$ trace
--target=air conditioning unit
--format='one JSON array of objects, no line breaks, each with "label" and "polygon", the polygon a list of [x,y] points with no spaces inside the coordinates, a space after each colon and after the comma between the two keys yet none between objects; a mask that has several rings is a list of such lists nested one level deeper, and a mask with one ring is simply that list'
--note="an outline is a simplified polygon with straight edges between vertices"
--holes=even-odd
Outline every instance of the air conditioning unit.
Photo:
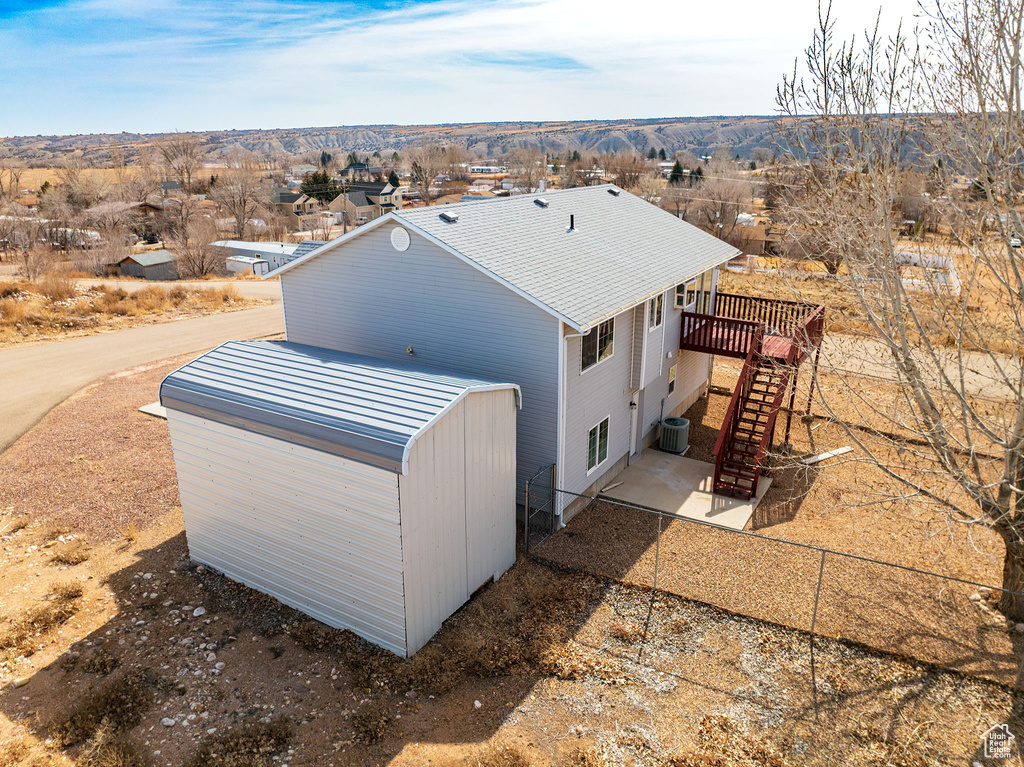
[{"label": "air conditioning unit", "polygon": [[688,451],[689,446],[688,442],[689,420],[684,418],[672,417],[663,420],[659,444],[659,449],[663,451],[683,455]]}]

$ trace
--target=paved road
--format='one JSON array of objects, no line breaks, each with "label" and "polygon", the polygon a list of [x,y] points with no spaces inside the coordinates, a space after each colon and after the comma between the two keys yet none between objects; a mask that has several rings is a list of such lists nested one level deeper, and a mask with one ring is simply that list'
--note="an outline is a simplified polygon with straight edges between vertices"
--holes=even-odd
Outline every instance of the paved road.
[{"label": "paved road", "polygon": [[226,340],[261,337],[284,332],[281,305],[274,305],[224,313],[41,344],[0,350],[0,453],[8,447],[54,407],[75,392],[98,378],[131,367],[208,349]]},{"label": "paved road", "polygon": [[101,284],[120,287],[127,292],[134,292],[150,286],[158,286],[170,289],[176,287],[188,289],[216,288],[228,285],[234,286],[243,297],[258,299],[267,299],[279,301],[281,297],[280,284],[278,280],[265,281],[261,280],[233,280],[223,281],[219,280],[201,281],[158,281],[83,279],[77,282],[82,286],[95,286]]}]

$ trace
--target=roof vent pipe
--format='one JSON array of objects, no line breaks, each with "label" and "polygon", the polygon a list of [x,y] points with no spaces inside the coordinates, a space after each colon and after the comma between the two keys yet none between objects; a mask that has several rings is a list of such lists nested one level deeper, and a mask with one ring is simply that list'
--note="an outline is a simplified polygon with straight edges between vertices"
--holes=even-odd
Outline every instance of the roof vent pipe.
[{"label": "roof vent pipe", "polygon": [[570,214],[570,223],[568,232],[569,231],[574,231],[575,227],[574,222],[574,214]]}]

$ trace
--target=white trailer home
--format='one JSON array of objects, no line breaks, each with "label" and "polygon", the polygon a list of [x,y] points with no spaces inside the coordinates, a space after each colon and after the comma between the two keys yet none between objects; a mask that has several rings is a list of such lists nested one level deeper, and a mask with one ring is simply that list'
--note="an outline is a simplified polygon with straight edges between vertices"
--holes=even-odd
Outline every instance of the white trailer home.
[{"label": "white trailer home", "polygon": [[169,375],[160,386],[160,400],[167,412],[190,557],[333,626],[347,629],[399,655],[409,657],[484,583],[501,575],[515,560],[515,454],[518,386],[430,369],[408,360],[391,361],[286,342],[227,342]]},{"label": "white trailer home", "polygon": [[517,425],[518,497],[528,477],[553,465],[558,488],[581,494],[602,486],[655,438],[661,417],[681,413],[706,390],[710,355],[699,351],[680,351],[681,313],[714,314],[718,266],[737,255],[737,249],[611,184],[506,198],[484,205],[473,202],[392,212],[290,261],[268,276],[280,276],[288,341],[395,360],[412,359],[433,367],[520,385],[525,400]]}]

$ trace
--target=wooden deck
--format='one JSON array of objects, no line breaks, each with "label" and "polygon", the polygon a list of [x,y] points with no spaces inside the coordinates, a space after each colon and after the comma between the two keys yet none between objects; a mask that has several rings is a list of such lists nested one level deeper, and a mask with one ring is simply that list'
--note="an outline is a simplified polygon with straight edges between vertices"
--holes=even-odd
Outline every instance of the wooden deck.
[{"label": "wooden deck", "polygon": [[716,297],[714,315],[683,312],[680,339],[680,349],[733,357],[742,359],[746,357],[758,326],[763,328],[761,355],[784,362],[789,360],[798,365],[821,343],[824,327],[824,307],[801,303],[719,293]]}]

